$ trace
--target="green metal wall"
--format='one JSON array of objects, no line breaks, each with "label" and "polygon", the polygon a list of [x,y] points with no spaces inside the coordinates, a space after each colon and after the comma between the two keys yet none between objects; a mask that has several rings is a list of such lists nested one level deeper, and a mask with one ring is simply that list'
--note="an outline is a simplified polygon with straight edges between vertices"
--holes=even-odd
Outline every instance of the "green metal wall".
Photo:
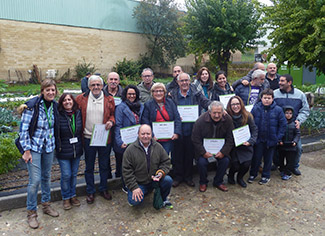
[{"label": "green metal wall", "polygon": [[136,27],[136,21],[132,16],[134,7],[138,5],[138,1],[124,0],[0,0],[0,19],[4,19],[22,21],[43,23],[63,25],[110,30],[132,32],[139,32]]}]

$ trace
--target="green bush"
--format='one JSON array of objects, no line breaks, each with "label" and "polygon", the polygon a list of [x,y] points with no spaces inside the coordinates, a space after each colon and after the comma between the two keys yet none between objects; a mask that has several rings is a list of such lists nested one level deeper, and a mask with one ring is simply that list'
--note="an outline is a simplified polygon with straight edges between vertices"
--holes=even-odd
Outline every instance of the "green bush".
[{"label": "green bush", "polygon": [[324,110],[322,113],[321,109],[313,109],[313,107],[310,111],[310,114],[307,119],[302,125],[302,129],[307,129],[309,134],[311,134],[313,130],[314,131],[320,132],[320,129],[325,128],[325,114]]},{"label": "green bush", "polygon": [[12,114],[12,111],[8,110],[4,108],[0,107],[0,125],[13,126],[17,126],[18,122],[18,121],[17,117]]},{"label": "green bush", "polygon": [[0,80],[0,92],[5,92],[8,86],[5,82],[5,80]]},{"label": "green bush", "polygon": [[133,80],[133,81],[137,80],[140,76],[142,64],[141,64],[137,61],[131,60],[127,60],[125,57],[122,61],[118,61],[114,67],[113,66],[113,71],[117,72],[120,76],[122,81],[123,80]]},{"label": "green bush", "polygon": [[95,66],[91,63],[87,63],[85,59],[86,58],[83,58],[83,62],[77,64],[74,69],[75,69],[77,79],[79,79],[79,80],[85,76],[87,72],[91,72],[89,73],[94,74],[96,71],[97,70]]},{"label": "green bush", "polygon": [[0,107],[2,108],[6,108],[8,110],[12,111],[16,111],[17,108],[22,104],[26,102],[27,101],[10,101],[6,102],[0,102]]},{"label": "green bush", "polygon": [[15,145],[15,140],[18,136],[16,132],[12,132],[14,133],[1,133],[0,136],[0,174],[2,174],[6,173],[16,167],[18,163],[18,161],[21,157],[20,153]]}]

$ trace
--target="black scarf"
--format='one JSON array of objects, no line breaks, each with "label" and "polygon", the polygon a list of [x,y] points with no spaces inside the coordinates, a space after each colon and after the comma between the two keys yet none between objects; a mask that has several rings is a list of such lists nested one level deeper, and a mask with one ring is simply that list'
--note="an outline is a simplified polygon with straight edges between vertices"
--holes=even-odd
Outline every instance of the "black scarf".
[{"label": "black scarf", "polygon": [[133,103],[128,100],[125,100],[125,102],[132,112],[133,112],[137,115],[140,116],[140,109],[141,105],[139,101],[135,102],[133,102]]}]

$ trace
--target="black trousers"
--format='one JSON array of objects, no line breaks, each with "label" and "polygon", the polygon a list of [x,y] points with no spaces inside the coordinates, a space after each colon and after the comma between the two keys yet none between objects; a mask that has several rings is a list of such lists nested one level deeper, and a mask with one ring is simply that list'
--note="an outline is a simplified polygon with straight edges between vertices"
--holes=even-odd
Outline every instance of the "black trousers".
[{"label": "black trousers", "polygon": [[192,180],[192,173],[194,154],[194,148],[191,140],[191,136],[181,136],[179,139],[175,140],[174,146],[173,159],[173,165],[174,175],[173,179],[176,181],[188,181]]},{"label": "black trousers", "polygon": [[[279,159],[280,171],[285,173],[286,175],[290,175],[294,168],[296,155],[298,153],[295,151],[293,151],[279,150]],[[285,161],[286,159],[286,163],[285,165]]]},{"label": "black trousers", "polygon": [[231,162],[231,166],[229,170],[229,176],[234,177],[234,175],[237,171],[238,172],[237,176],[237,180],[240,179],[242,179],[244,176],[248,171],[250,167],[251,163],[251,161],[246,161],[242,163],[239,163],[239,161],[233,161],[235,162]]}]

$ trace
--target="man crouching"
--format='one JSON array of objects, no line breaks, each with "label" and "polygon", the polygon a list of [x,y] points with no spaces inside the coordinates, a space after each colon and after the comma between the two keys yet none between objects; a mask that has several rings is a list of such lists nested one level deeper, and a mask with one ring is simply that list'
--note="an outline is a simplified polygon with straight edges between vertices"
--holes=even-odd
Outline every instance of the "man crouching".
[{"label": "man crouching", "polygon": [[138,139],[128,147],[124,153],[123,158],[122,168],[124,180],[128,190],[128,203],[133,206],[138,205],[143,202],[144,196],[153,189],[153,181],[159,182],[160,189],[164,207],[168,208],[172,208],[172,204],[167,200],[173,181],[171,177],[167,175],[170,169],[170,159],[166,152],[160,144],[152,138],[152,131],[150,125],[143,125],[139,128],[138,135]]}]

